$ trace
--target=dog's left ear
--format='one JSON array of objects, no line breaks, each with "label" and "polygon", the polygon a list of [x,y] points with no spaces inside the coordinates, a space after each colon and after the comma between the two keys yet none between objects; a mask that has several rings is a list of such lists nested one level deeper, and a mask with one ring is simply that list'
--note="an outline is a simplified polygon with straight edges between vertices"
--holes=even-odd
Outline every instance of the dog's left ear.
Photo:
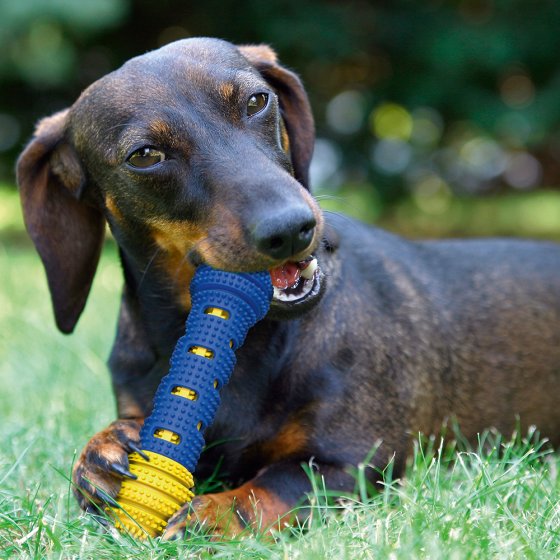
[{"label": "dog's left ear", "polygon": [[312,113],[307,95],[300,80],[297,75],[278,64],[276,55],[272,49],[265,45],[246,45],[238,47],[241,53],[272,87],[278,95],[280,106],[290,142],[290,152],[295,178],[304,186],[309,189],[309,167],[313,151],[314,141],[314,125]]}]

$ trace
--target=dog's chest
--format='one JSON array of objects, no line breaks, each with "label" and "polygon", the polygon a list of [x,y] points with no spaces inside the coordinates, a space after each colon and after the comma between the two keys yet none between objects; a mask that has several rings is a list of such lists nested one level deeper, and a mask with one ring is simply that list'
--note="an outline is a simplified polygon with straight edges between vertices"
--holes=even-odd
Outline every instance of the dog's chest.
[{"label": "dog's chest", "polygon": [[[238,353],[238,361],[229,383],[220,392],[221,402],[214,421],[205,433],[206,449],[202,455],[198,468],[201,476],[213,471],[220,460],[224,471],[232,476],[245,478],[269,462],[274,451],[274,443],[280,436],[285,442],[292,437],[292,420],[308,399],[304,390],[294,384],[293,365],[285,354],[285,345],[290,343],[284,338],[284,346],[269,336],[263,337],[263,333],[256,333],[249,336],[244,346]],[[290,434],[286,436],[286,428]]]}]

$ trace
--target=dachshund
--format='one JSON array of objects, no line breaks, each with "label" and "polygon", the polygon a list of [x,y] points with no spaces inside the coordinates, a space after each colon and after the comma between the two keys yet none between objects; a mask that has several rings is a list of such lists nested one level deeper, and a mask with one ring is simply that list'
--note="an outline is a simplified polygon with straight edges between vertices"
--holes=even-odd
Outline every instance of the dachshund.
[{"label": "dachshund", "polygon": [[560,247],[553,243],[502,239],[478,240],[411,241],[342,216],[323,214],[309,190],[309,168],[314,142],[314,122],[301,79],[279,63],[273,50],[264,45],[236,46],[216,38],[184,39],[135,58],[89,86],[71,107],[41,120],[18,161],[17,174],[26,226],[45,268],[57,326],[63,333],[71,333],[86,303],[104,241],[106,223],[118,245],[124,280],[116,337],[109,361],[119,417],[90,439],[75,466],[73,476],[78,501],[84,510],[116,496],[128,469],[128,453],[139,448],[139,430],[151,410],[156,387],[166,373],[173,348],[183,331],[190,304],[188,285],[197,266],[203,263],[229,271],[269,270],[275,291],[269,315],[249,332],[213,424],[205,433],[207,445],[195,473],[198,480],[208,477],[221,464],[220,479],[230,482],[229,490],[199,496],[171,518],[164,537],[181,537],[196,518],[224,535],[284,525],[297,505],[301,514],[312,486],[308,464],[329,490],[342,497],[356,488],[352,469],[367,458],[372,485],[389,462],[398,477],[419,434],[438,434],[444,421],[453,417],[468,440],[489,426],[504,432],[533,425],[557,444],[560,432]]}]

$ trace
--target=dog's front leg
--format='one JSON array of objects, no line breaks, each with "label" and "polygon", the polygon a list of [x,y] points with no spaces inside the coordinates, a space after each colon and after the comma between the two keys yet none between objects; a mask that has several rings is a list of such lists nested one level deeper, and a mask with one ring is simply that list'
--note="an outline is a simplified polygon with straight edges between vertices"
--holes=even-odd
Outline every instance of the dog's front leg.
[{"label": "dog's front leg", "polygon": [[[256,477],[237,488],[229,491],[208,494],[196,497],[191,503],[184,506],[171,518],[163,536],[166,539],[182,538],[190,525],[197,524],[207,529],[211,535],[234,537],[246,530],[261,532],[278,530],[294,523],[297,518],[301,520],[309,516],[309,509],[302,500],[313,488],[308,474],[300,461],[287,461],[272,465],[262,470]],[[341,468],[328,466],[319,468],[317,473],[324,479],[326,487],[342,493],[353,491],[354,479]]]},{"label": "dog's front leg", "polygon": [[98,506],[108,503],[118,494],[123,478],[131,476],[129,472],[128,454],[139,449],[140,440],[139,433],[145,418],[151,411],[152,399],[156,388],[167,367],[165,358],[158,360],[143,326],[136,301],[130,296],[128,288],[125,287],[121,305],[116,338],[109,362],[117,402],[118,418],[105,429],[93,436],[86,445],[75,465],[73,471],[74,493],[81,508],[87,511],[95,511]]}]

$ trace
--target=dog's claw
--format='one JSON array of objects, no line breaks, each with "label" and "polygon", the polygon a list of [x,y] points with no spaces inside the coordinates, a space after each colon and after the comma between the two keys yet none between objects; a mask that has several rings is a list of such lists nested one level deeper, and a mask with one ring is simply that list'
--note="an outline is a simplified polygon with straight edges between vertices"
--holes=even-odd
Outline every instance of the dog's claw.
[{"label": "dog's claw", "polygon": [[121,509],[121,507],[119,503],[112,497],[101,489],[97,490],[99,496],[103,501],[104,502],[111,507]]},{"label": "dog's claw", "polygon": [[138,478],[133,474],[134,468],[129,466],[127,459],[128,454],[132,452],[129,442],[133,442],[132,447],[139,445],[138,441],[141,422],[133,420],[117,420],[93,437],[81,454],[73,469],[74,494],[83,510],[91,503],[98,505],[104,511],[105,506],[112,503],[106,498],[118,495],[123,480]]},{"label": "dog's claw", "polygon": [[132,479],[137,479],[137,476],[132,473],[125,467],[118,463],[111,463],[110,466],[111,470],[127,478]]},{"label": "dog's claw", "polygon": [[133,451],[137,453],[144,459],[149,462],[149,456],[141,449],[137,443],[133,442],[128,442],[128,447]]}]

